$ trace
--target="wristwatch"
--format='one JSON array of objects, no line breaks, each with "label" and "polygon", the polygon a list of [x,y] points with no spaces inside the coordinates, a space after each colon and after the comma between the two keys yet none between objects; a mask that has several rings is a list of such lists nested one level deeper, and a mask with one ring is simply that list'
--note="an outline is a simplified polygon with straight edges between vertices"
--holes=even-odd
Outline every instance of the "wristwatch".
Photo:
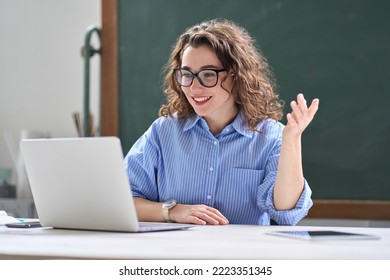
[{"label": "wristwatch", "polygon": [[164,217],[167,222],[174,222],[170,219],[169,210],[173,208],[177,205],[177,204],[176,200],[172,199],[165,201],[162,206],[163,214]]}]

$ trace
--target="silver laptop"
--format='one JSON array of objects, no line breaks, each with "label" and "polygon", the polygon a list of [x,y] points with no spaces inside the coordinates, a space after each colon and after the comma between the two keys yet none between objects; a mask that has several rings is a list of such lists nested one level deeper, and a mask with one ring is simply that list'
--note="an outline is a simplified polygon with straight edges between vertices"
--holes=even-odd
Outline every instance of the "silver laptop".
[{"label": "silver laptop", "polygon": [[91,138],[32,139],[22,140],[20,144],[39,220],[42,226],[58,228],[132,232],[172,230],[189,228],[193,225],[170,223],[139,223],[137,217],[129,182],[123,161],[123,155],[120,140],[115,137],[93,137]]}]

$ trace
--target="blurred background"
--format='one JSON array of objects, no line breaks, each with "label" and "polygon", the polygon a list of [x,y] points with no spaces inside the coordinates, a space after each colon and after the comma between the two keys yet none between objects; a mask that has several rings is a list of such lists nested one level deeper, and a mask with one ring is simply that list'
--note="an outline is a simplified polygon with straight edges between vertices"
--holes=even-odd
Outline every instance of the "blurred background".
[{"label": "blurred background", "polygon": [[[0,0],[0,36],[1,40],[0,49],[0,168],[8,168],[14,165],[3,133],[10,133],[14,140],[18,141],[23,131],[37,132],[52,137],[73,137],[78,135],[72,118],[73,112],[82,112],[83,100],[83,59],[81,55],[81,49],[84,43],[84,34],[87,27],[91,24],[101,25],[101,3],[97,0],[69,0],[64,1],[38,0],[29,1],[21,0]],[[99,59],[97,55],[91,62],[91,109],[96,115],[98,106]],[[12,182],[15,183],[16,175],[13,171]]]},{"label": "blurred background", "polygon": [[[101,25],[101,2],[97,0],[63,0],[59,1],[43,0],[0,0],[0,175],[0,186],[4,183],[2,176],[9,179],[8,184],[16,185],[18,181],[16,164],[19,138],[24,137],[76,137],[77,133],[72,116],[76,112],[82,113],[83,107],[83,69],[84,61],[81,53],[81,49],[84,43],[84,34],[87,27],[92,24]],[[97,115],[99,103],[99,74],[100,60],[99,56],[95,56],[91,61],[90,77],[91,81],[91,114]],[[98,38],[93,38],[92,43],[99,45]]]}]

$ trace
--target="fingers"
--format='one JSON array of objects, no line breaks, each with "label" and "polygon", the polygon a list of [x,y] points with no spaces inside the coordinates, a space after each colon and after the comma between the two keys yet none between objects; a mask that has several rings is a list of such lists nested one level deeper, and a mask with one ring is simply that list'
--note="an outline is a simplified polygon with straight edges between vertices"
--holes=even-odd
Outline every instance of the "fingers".
[{"label": "fingers", "polygon": [[292,111],[291,113],[287,114],[287,121],[289,126],[297,130],[298,133],[304,132],[302,131],[307,127],[314,117],[318,109],[319,105],[319,99],[314,99],[308,109],[307,102],[303,94],[299,93],[296,101],[292,101],[290,104]]},{"label": "fingers", "polygon": [[229,223],[227,219],[216,209],[211,207],[206,206],[206,212],[203,212],[202,214],[203,220],[210,224],[227,224]]},{"label": "fingers", "polygon": [[194,221],[200,221],[200,224],[210,224],[214,225],[223,224],[228,224],[228,221],[217,209],[210,207],[202,205],[197,205],[188,213],[191,217],[195,218]]},{"label": "fingers", "polygon": [[319,107],[319,99],[314,99],[311,104],[311,105],[308,110],[309,110],[309,114],[311,117],[313,119]]},{"label": "fingers", "polygon": [[190,223],[202,225],[210,224],[213,225],[224,225],[230,223],[217,209],[204,205],[179,205],[172,209],[171,217],[175,216],[175,221],[181,223]]},{"label": "fingers", "polygon": [[307,107],[307,103],[303,95],[304,94],[298,94],[297,99],[297,101],[292,101],[291,103],[291,107],[293,111],[293,113],[296,119],[301,119],[305,117],[305,113],[306,113],[308,109]]},{"label": "fingers", "polygon": [[302,93],[299,93],[297,97],[298,107],[303,116],[305,114],[311,118],[309,119],[313,119],[316,112],[317,112],[319,105],[319,99],[317,98],[313,100],[309,108],[307,106],[307,102]]}]

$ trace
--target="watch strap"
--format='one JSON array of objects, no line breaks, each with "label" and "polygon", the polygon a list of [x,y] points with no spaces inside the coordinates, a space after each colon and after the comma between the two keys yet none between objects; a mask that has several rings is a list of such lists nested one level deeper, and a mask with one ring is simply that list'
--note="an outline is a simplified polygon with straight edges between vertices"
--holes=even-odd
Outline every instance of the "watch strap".
[{"label": "watch strap", "polygon": [[173,222],[170,217],[169,213],[170,209],[174,208],[177,204],[176,200],[172,199],[169,200],[164,202],[162,208],[164,218],[166,221],[167,222],[171,223]]},{"label": "watch strap", "polygon": [[163,208],[163,215],[166,221],[167,222],[172,223],[172,220],[170,219],[169,212],[170,209],[166,208]]}]

